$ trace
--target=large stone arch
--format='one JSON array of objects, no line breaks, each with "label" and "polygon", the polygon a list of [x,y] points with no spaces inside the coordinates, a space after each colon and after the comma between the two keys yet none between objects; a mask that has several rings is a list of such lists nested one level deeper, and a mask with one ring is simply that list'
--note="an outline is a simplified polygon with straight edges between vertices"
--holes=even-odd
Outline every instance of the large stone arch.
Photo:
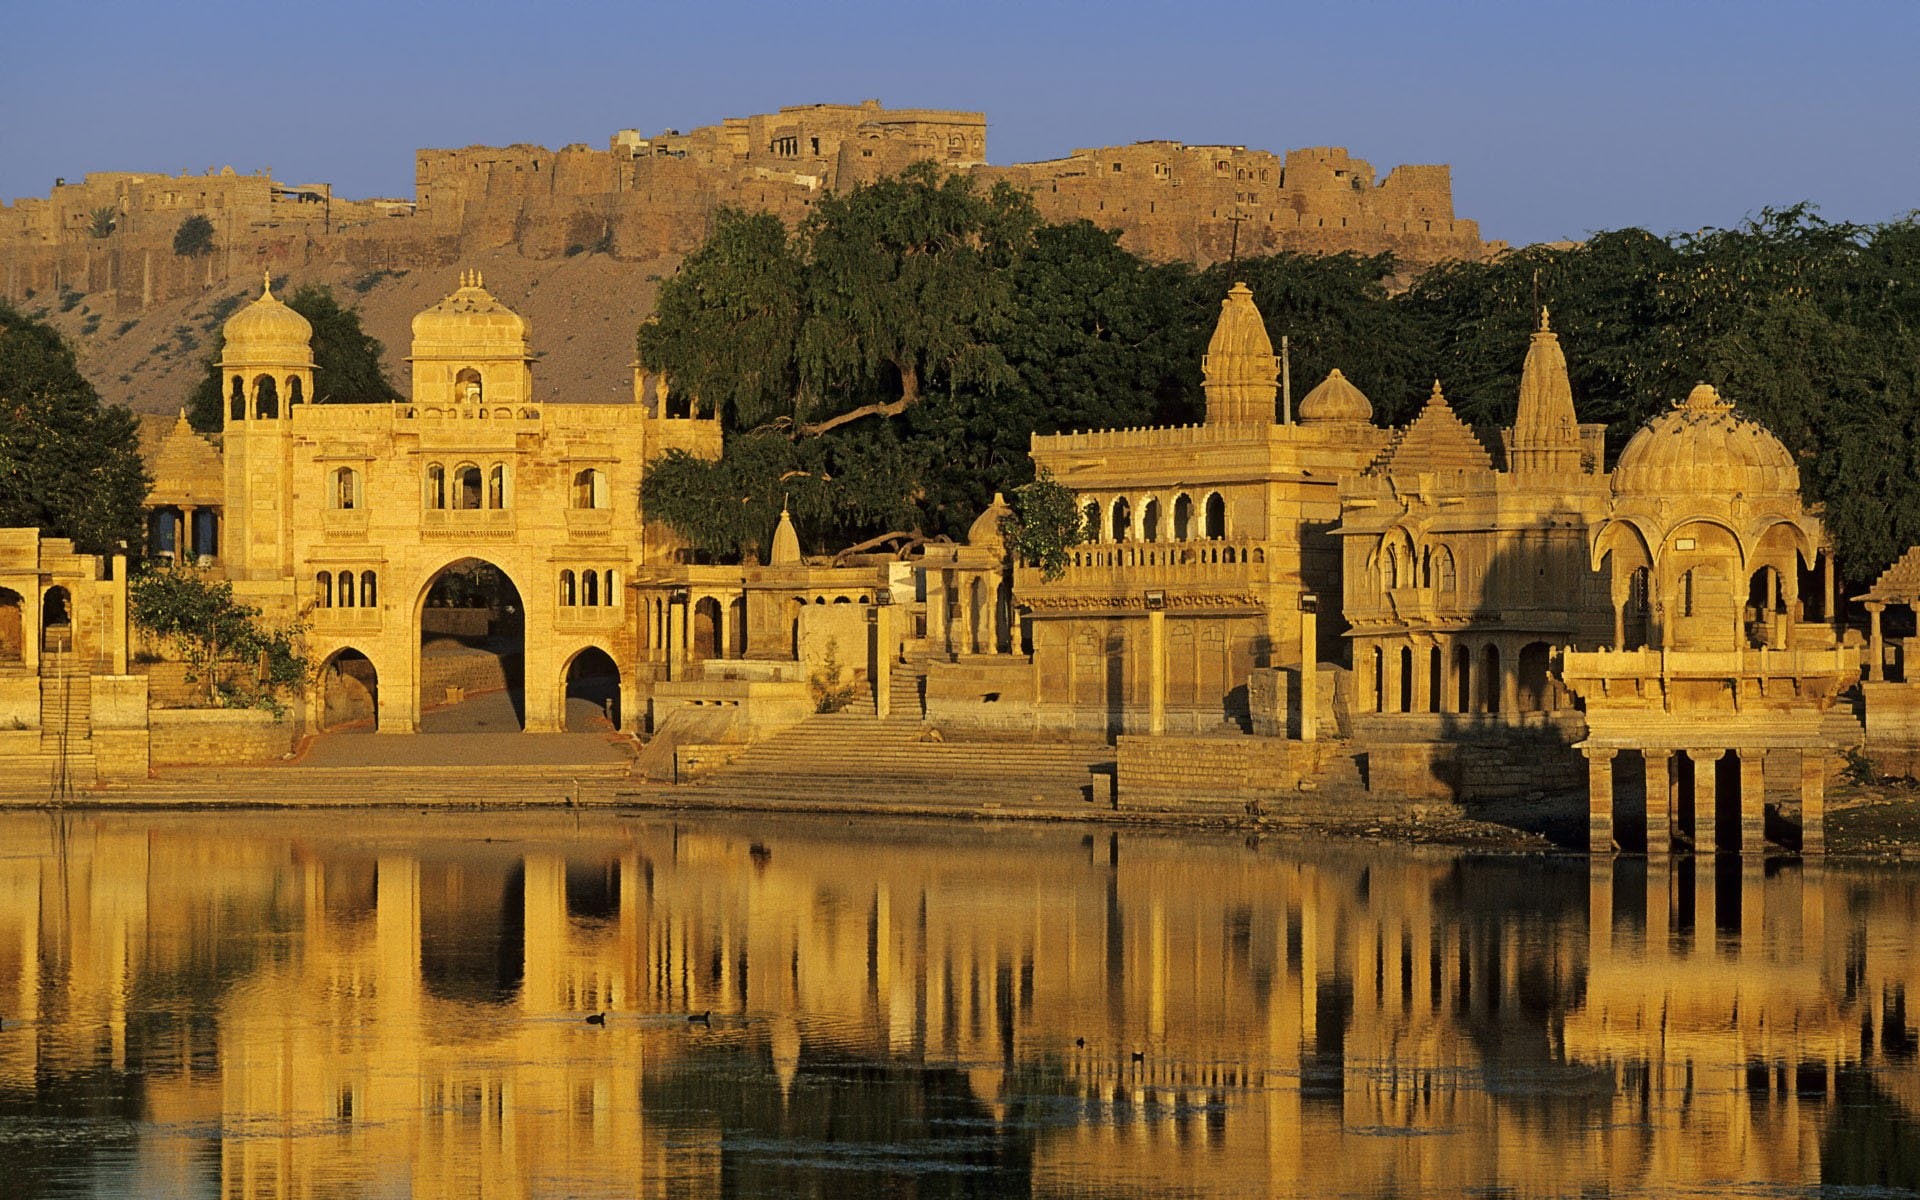
[{"label": "large stone arch", "polygon": [[[360,644],[347,642],[332,646],[319,656],[316,691],[309,715],[309,725],[312,732],[328,732],[359,727],[363,723],[377,732],[381,673],[375,655]],[[364,662],[364,671],[353,664]]]},{"label": "large stone arch", "polygon": [[382,674],[382,708],[379,724],[381,732],[413,732],[420,729],[423,619],[430,591],[441,578],[463,563],[475,562],[495,569],[518,596],[517,616],[521,623],[521,723],[523,732],[557,732],[561,721],[556,691],[542,684],[552,676],[552,638],[539,636],[542,626],[531,617],[551,612],[550,598],[524,568],[526,554],[510,550],[503,554],[449,552],[430,561],[433,565],[420,571],[413,580],[406,624],[395,633],[405,641],[405,679],[396,671]]},{"label": "large stone arch", "polygon": [[[621,666],[619,655],[610,641],[597,637],[569,643],[555,656],[558,666],[555,681],[557,692],[555,702],[563,729],[568,732],[584,732],[569,725],[570,700],[577,698],[611,701],[610,723],[615,730],[624,729],[630,722],[634,704],[632,670]],[[612,672],[611,689],[587,688],[583,679],[576,680],[576,666],[584,666],[583,659],[605,658],[605,664]]]}]

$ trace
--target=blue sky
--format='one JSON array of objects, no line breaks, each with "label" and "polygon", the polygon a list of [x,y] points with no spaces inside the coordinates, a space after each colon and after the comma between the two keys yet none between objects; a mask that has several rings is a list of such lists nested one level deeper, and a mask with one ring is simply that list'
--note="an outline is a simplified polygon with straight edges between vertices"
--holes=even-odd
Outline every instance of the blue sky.
[{"label": "blue sky", "polygon": [[566,4],[448,3],[145,3],[0,0],[7,68],[0,76],[0,199],[45,194],[54,177],[100,170],[271,169],[285,182],[332,181],[344,196],[412,195],[415,147],[517,142],[604,144],[615,128],[681,129],[788,104],[880,98],[889,104],[982,109],[989,115],[989,158],[998,164],[1150,137],[1259,146],[1345,145],[1381,170],[1402,162],[1451,162],[1458,214],[1479,219],[1484,235],[1524,243],[1637,224],[1662,232],[1734,223],[1763,206],[1814,200],[1828,218],[1877,222],[1920,208],[1920,3],[1408,3],[1232,4],[1062,3]]}]

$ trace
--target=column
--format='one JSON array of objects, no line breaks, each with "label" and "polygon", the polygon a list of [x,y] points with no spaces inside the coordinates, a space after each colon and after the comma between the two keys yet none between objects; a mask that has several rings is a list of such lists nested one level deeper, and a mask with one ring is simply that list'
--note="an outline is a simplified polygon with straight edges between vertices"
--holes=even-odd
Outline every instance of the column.
[{"label": "column", "polygon": [[1822,553],[1823,614],[1828,625],[1837,627],[1839,616],[1837,606],[1837,593],[1833,553],[1830,549]]},{"label": "column", "polygon": [[924,572],[925,584],[925,600],[927,620],[927,638],[934,652],[944,654],[950,652],[948,622],[948,599],[947,572],[943,569],[931,569]]},{"label": "column", "polygon": [[1166,668],[1165,640],[1165,612],[1151,609],[1148,613],[1149,706],[1149,733],[1159,735],[1165,732]]},{"label": "column", "polygon": [[184,504],[181,508],[182,518],[182,526],[176,538],[178,560],[183,563],[197,562],[195,520],[197,506]]},{"label": "column", "polygon": [[1613,604],[1614,627],[1613,636],[1613,647],[1616,652],[1624,651],[1626,638],[1625,629],[1625,602],[1616,598]]},{"label": "column", "polygon": [[716,632],[715,658],[722,659],[729,657],[729,648],[731,644],[731,605],[723,599],[718,601],[718,612]]},{"label": "column", "polygon": [[685,666],[685,633],[686,609],[684,604],[669,596],[665,615],[668,670],[668,680],[679,681],[684,678]]},{"label": "column", "polygon": [[1876,602],[1868,602],[1866,606],[1870,616],[1870,645],[1865,679],[1869,681],[1880,680],[1883,666],[1884,655],[1881,618],[1883,604]]},{"label": "column", "polygon": [[1685,752],[1693,762],[1694,778],[1694,821],[1693,840],[1696,854],[1704,856],[1715,854],[1715,817],[1717,810],[1716,763],[1726,752],[1722,749],[1690,749]]},{"label": "column", "polygon": [[1740,843],[1736,851],[1745,854],[1758,854],[1763,850],[1765,839],[1764,816],[1764,772],[1765,750],[1748,748],[1738,751],[1740,766]]},{"label": "column", "polygon": [[1000,645],[1004,635],[1006,622],[1002,601],[1003,571],[997,569],[985,577],[991,585],[988,592],[987,626],[988,634],[985,652],[993,656],[1001,653]]},{"label": "column", "polygon": [[1500,676],[1498,682],[1500,701],[1500,712],[1504,715],[1515,714],[1518,710],[1518,667],[1517,652],[1508,645],[1502,645],[1500,657]]},{"label": "column", "polygon": [[1317,645],[1317,604],[1303,606],[1300,624],[1301,635],[1300,706],[1299,730],[1301,741],[1311,742],[1317,740],[1317,696],[1318,692]]},{"label": "column", "polygon": [[895,651],[893,608],[892,604],[879,604],[874,609],[874,634],[875,642],[870,677],[874,691],[876,716],[884,721],[890,713],[891,672]]},{"label": "column", "polygon": [[1613,795],[1613,775],[1612,762],[1616,752],[1613,748],[1583,748],[1589,767],[1589,847],[1592,854],[1610,854],[1614,848]]},{"label": "column", "polygon": [[955,582],[959,598],[959,655],[970,655],[976,653],[976,624],[974,616],[974,585],[976,580],[964,573],[956,572]]},{"label": "column", "polygon": [[1672,837],[1672,814],[1671,751],[1660,749],[1643,749],[1642,754],[1645,765],[1644,797],[1647,835],[1647,850],[1650,855],[1665,856],[1670,852]]},{"label": "column", "polygon": [[1406,681],[1401,669],[1402,657],[1402,647],[1397,643],[1386,643],[1381,659],[1382,684],[1381,688],[1382,710],[1387,713],[1399,713],[1409,706],[1403,702]]},{"label": "column", "polygon": [[1416,642],[1412,648],[1413,659],[1412,684],[1414,692],[1407,707],[1412,712],[1436,711],[1429,708],[1429,700],[1432,694],[1431,685],[1431,647],[1422,646]]},{"label": "column", "polygon": [[1825,750],[1819,746],[1800,750],[1801,767],[1800,792],[1802,815],[1802,855],[1824,855],[1824,802]]}]

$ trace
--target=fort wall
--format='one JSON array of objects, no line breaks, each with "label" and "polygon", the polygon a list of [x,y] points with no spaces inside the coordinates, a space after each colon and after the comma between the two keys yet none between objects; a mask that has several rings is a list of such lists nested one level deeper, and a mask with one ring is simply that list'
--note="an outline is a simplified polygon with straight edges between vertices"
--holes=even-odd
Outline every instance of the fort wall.
[{"label": "fort wall", "polygon": [[[507,247],[536,260],[593,252],[636,263],[686,253],[701,243],[721,206],[772,213],[791,225],[801,221],[820,197],[889,175],[919,161],[1022,188],[1049,220],[1087,219],[1120,231],[1125,246],[1152,259],[1203,262],[1276,251],[1394,253],[1412,268],[1487,253],[1475,222],[1454,215],[1447,166],[1399,166],[1377,181],[1373,166],[1338,147],[1272,151],[1160,141],[1074,151],[1065,158],[1004,166],[987,166],[985,113],[887,107],[867,102],[794,106],[682,132],[618,130],[603,149],[578,143],[555,149],[523,144],[417,151],[414,198],[337,198],[329,185],[280,183],[269,171],[184,173],[100,172],[73,183],[59,179],[48,195],[0,205],[0,300],[78,292],[105,298],[104,309],[119,316],[259,274],[341,265],[367,272],[442,267]],[[193,213],[207,217],[215,232],[209,254],[176,256],[172,242],[182,220]]]}]

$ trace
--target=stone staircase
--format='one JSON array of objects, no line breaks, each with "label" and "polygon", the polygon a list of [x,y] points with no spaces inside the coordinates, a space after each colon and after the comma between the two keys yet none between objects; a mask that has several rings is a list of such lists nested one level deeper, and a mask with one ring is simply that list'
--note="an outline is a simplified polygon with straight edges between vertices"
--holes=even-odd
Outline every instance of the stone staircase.
[{"label": "stone staircase", "polygon": [[67,649],[48,649],[41,659],[40,761],[27,768],[38,770],[48,783],[51,794],[60,790],[60,778],[63,762],[68,787],[92,786],[98,778],[91,740],[91,683],[89,667]]},{"label": "stone staircase", "polygon": [[469,805],[508,808],[518,805],[566,803],[605,804],[630,783],[625,761],[556,765],[491,765],[466,771],[444,766],[310,767],[297,764],[170,769],[129,789],[129,798],[144,802],[185,805],[232,803],[313,807],[356,805],[436,806]]},{"label": "stone staircase", "polygon": [[1097,741],[1044,741],[1026,738],[971,735],[965,739],[930,741],[918,718],[918,680],[909,705],[904,685],[897,682],[894,715],[885,722],[852,710],[815,716],[750,748],[691,787],[718,801],[727,803],[879,807],[909,811],[1008,809],[1085,812],[1095,802],[1104,807],[1110,795],[1113,749]]},{"label": "stone staircase", "polygon": [[1855,686],[1842,691],[1822,717],[1821,734],[1828,743],[1842,750],[1860,748],[1865,743],[1864,704],[1861,688]]}]

